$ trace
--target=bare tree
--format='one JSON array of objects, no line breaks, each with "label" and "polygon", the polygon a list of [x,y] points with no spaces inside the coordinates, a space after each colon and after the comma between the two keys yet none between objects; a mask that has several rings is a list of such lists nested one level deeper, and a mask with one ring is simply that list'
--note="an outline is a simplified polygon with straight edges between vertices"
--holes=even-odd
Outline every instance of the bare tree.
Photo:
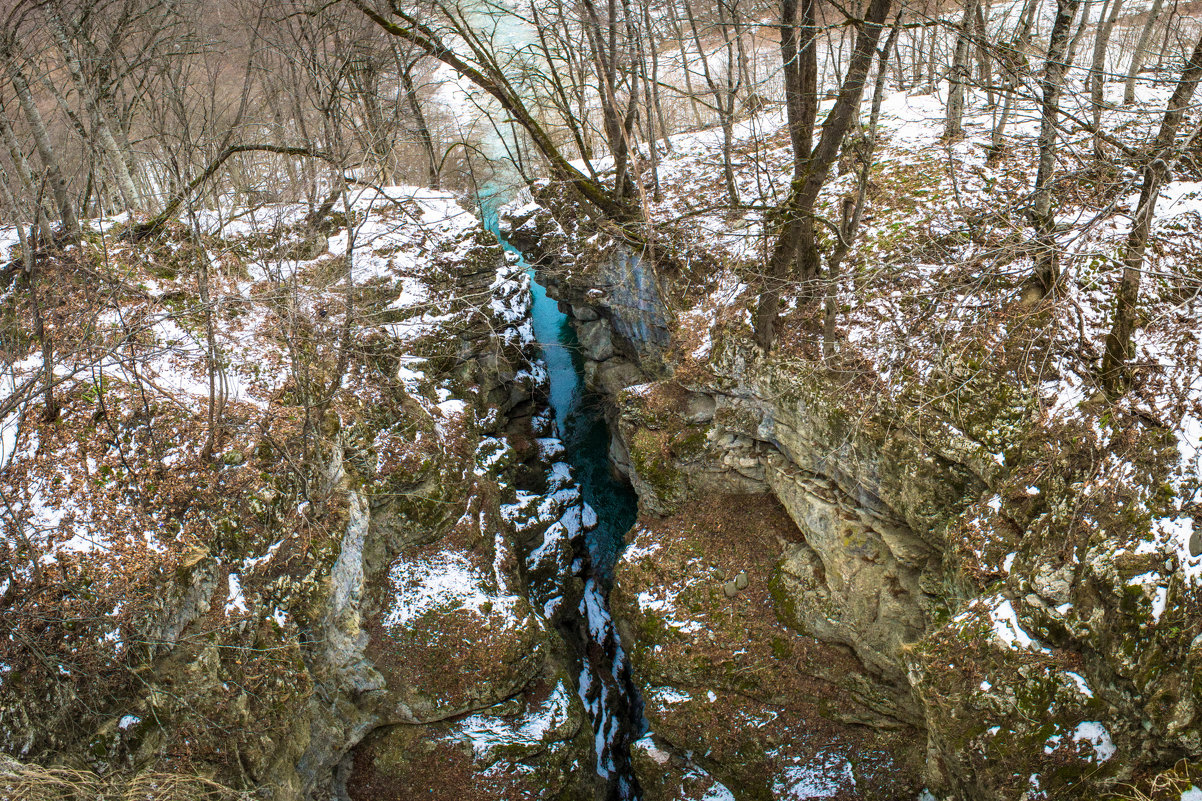
[{"label": "bare tree", "polygon": [[859,167],[856,188],[853,195],[845,197],[841,206],[841,216],[837,233],[837,242],[828,260],[828,286],[825,302],[823,332],[823,354],[828,359],[835,353],[838,284],[842,262],[850,251],[862,220],[868,197],[871,172],[874,164],[878,135],[878,124],[886,82],[888,62],[894,50],[902,24],[902,12],[900,9],[887,39],[880,50],[869,121],[863,137],[857,148]]},{"label": "bare tree", "polygon": [[627,203],[620,193],[611,192],[595,180],[583,174],[564,156],[553,137],[530,110],[496,58],[473,31],[470,24],[460,11],[441,2],[433,3],[449,30],[466,43],[470,54],[460,54],[445,43],[439,33],[413,13],[393,5],[387,17],[363,0],[349,0],[352,4],[388,33],[412,44],[429,56],[442,62],[487,93],[523,128],[546,161],[554,177],[574,187],[585,200],[614,220],[629,221],[638,218],[637,207]]},{"label": "bare tree", "polygon": [[1124,104],[1128,105],[1134,102],[1136,83],[1140,69],[1144,62],[1154,29],[1162,9],[1164,0],[1153,0],[1152,6],[1147,12],[1147,17],[1132,55],[1124,85]]},{"label": "bare tree", "polygon": [[59,213],[63,236],[70,241],[79,237],[79,224],[74,201],[69,192],[66,177],[51,139],[50,133],[34,99],[26,77],[14,61],[11,50],[7,46],[0,55],[4,60],[7,73],[31,131]]},{"label": "bare tree", "polygon": [[1070,30],[1081,0],[1058,0],[1057,13],[1050,36],[1041,87],[1041,124],[1038,142],[1039,152],[1038,169],[1032,196],[1030,215],[1035,232],[1036,258],[1035,283],[1044,294],[1053,292],[1059,280],[1059,253],[1055,238],[1055,219],[1053,209],[1054,177],[1060,129],[1060,102],[1068,66],[1065,59],[1069,41]]},{"label": "bare tree", "polygon": [[136,210],[142,207],[140,195],[134,184],[125,156],[113,132],[113,125],[92,86],[85,77],[81,60],[67,33],[58,4],[53,0],[45,0],[41,7],[42,14],[60,51],[71,78],[77,95],[81,100],[93,126],[93,132],[115,180],[125,210]]},{"label": "bare tree", "polygon": [[[1112,397],[1121,394],[1126,385],[1125,368],[1131,357],[1133,334],[1135,330],[1143,267],[1158,196],[1172,169],[1190,142],[1179,144],[1177,140],[1179,130],[1202,75],[1202,36],[1200,36],[1169,101],[1143,171],[1143,180],[1132,226],[1127,238],[1123,260],[1123,273],[1117,289],[1114,323],[1106,339],[1101,376],[1103,388]],[[1200,132],[1197,127],[1189,138],[1193,139]]]},{"label": "bare tree", "polygon": [[[880,34],[891,7],[891,0],[871,0],[856,34],[856,42],[835,104],[825,118],[819,141],[806,160],[803,177],[793,181],[788,198],[779,211],[780,227],[773,246],[758,304],[755,322],[756,341],[766,352],[773,347],[780,306],[782,284],[788,277],[800,247],[818,253],[813,232],[805,233],[798,224],[799,220],[815,218],[814,210],[819,194],[840,151],[843,139],[850,126],[859,104]],[[817,278],[816,274],[801,274],[800,279],[807,282]],[[809,238],[809,242],[798,242],[803,236]]]},{"label": "bare tree", "polygon": [[720,0],[715,7],[717,18],[716,25],[723,38],[722,49],[724,53],[722,76],[716,76],[711,68],[691,3],[687,0],[682,0],[695,46],[699,53],[703,76],[713,98],[712,108],[716,111],[723,134],[723,175],[729,200],[733,207],[740,203],[732,162],[733,128],[738,96],[742,81],[739,75],[735,49],[736,22],[738,15],[738,4]]},{"label": "bare tree", "polygon": [[1100,129],[1102,109],[1104,105],[1104,91],[1107,49],[1112,31],[1122,7],[1123,0],[1110,0],[1109,15],[1105,6],[1099,19],[1089,77],[1090,93],[1093,115],[1093,126],[1095,130]]},{"label": "bare tree", "polygon": [[989,159],[996,159],[1004,152],[1005,132],[1011,116],[1020,82],[1029,69],[1025,51],[1030,38],[1035,14],[1038,4],[1037,0],[1027,0],[1020,15],[1016,31],[1009,41],[1000,47],[999,59],[1003,80],[1001,89],[1002,107],[995,117],[989,152]]},{"label": "bare tree", "polygon": [[979,0],[966,0],[962,21],[958,31],[950,77],[949,93],[944,138],[953,139],[963,136],[962,121],[965,98],[965,89],[971,75],[971,70],[969,62],[972,29],[979,11]]}]

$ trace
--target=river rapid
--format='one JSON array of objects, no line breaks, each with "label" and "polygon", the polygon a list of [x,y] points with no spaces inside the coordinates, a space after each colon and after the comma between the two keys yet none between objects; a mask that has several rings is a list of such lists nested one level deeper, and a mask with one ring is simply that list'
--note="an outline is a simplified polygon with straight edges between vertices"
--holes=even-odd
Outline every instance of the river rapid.
[{"label": "river rapid", "polygon": [[[629,676],[629,664],[608,611],[607,598],[626,535],[637,518],[637,498],[631,486],[614,471],[609,456],[611,433],[603,412],[603,398],[587,389],[583,379],[583,363],[576,336],[569,319],[537,281],[534,270],[522,260],[531,277],[532,325],[548,375],[547,400],[554,415],[555,433],[561,439],[565,450],[560,459],[569,465],[587,508],[595,515],[596,525],[586,529],[584,536],[585,553],[580,554],[577,574],[585,583],[576,631],[564,632],[579,645],[581,668],[576,688],[591,717],[597,749],[597,772],[605,801],[630,801],[640,796],[630,765],[630,745],[643,730],[641,705]],[[495,184],[478,193],[482,221],[508,251],[521,260],[521,254],[505,240],[498,227],[498,210],[513,193]]]}]

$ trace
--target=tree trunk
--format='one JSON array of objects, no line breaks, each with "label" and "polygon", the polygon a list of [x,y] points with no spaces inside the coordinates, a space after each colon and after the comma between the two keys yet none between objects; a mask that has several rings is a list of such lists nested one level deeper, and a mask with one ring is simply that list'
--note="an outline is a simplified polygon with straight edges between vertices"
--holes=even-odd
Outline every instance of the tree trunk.
[{"label": "tree trunk", "polygon": [[1202,76],[1202,37],[1200,37],[1173,94],[1168,103],[1161,127],[1144,170],[1141,192],[1124,253],[1124,268],[1117,292],[1114,324],[1106,340],[1101,375],[1103,388],[1109,397],[1113,398],[1122,393],[1127,385],[1126,366],[1132,355],[1132,336],[1135,330],[1143,265],[1159,192],[1182,151],[1175,142],[1178,130]]},{"label": "tree trunk", "polygon": [[591,46],[595,72],[600,90],[598,97],[601,106],[603,126],[610,152],[614,160],[615,194],[618,200],[629,198],[635,193],[628,170],[630,150],[617,97],[619,64],[617,36],[618,26],[616,0],[608,0],[605,21],[603,22],[592,0],[582,0],[587,15],[584,21],[586,36]]},{"label": "tree trunk", "polygon": [[878,132],[878,122],[885,89],[888,62],[896,44],[902,21],[902,14],[900,10],[889,35],[878,56],[878,66],[869,121],[860,158],[860,169],[854,198],[845,198],[839,233],[839,240],[828,262],[828,285],[824,311],[823,344],[824,357],[829,359],[835,351],[837,312],[837,297],[840,268],[856,236],[867,200],[869,179],[874,161]]},{"label": "tree trunk", "polygon": [[[871,0],[866,12],[863,24],[859,29],[847,71],[834,105],[824,121],[820,138],[812,152],[803,179],[793,181],[789,197],[781,210],[782,229],[777,237],[766,271],[765,287],[760,295],[756,316],[755,333],[757,343],[768,353],[774,343],[783,280],[787,277],[790,265],[796,261],[797,244],[793,236],[794,226],[797,220],[812,220],[814,205],[836,159],[860,101],[882,28],[890,10],[892,0]],[[817,250],[812,232],[808,242],[803,242],[802,247]]]},{"label": "tree trunk", "polygon": [[1148,12],[1148,18],[1142,30],[1134,51],[1126,78],[1124,92],[1124,105],[1128,105],[1134,102],[1137,77],[1147,51],[1155,25],[1160,15],[1164,0],[1154,0],[1153,4]]},{"label": "tree trunk", "polygon": [[1009,45],[1002,48],[1001,68],[1005,78],[1002,93],[1003,106],[996,120],[992,133],[988,159],[992,161],[1000,157],[1004,151],[1005,132],[1013,107],[1014,95],[1020,81],[1021,75],[1026,72],[1027,65],[1025,49],[1030,36],[1036,8],[1038,4],[1035,0],[1028,0],[1020,16],[1018,29]]},{"label": "tree trunk", "polygon": [[971,39],[971,32],[978,6],[978,0],[967,0],[961,26],[958,32],[950,78],[944,137],[950,140],[959,138],[963,135],[962,120],[964,108],[966,85],[972,75],[969,62]]},{"label": "tree trunk", "polygon": [[1110,35],[1114,25],[1122,8],[1123,0],[1113,0],[1109,15],[1104,14],[1099,19],[1099,27],[1095,41],[1090,73],[1091,101],[1093,112],[1093,126],[1095,130],[1099,130],[1101,125],[1101,115],[1104,102],[1104,93],[1106,62],[1106,50],[1109,43]]},{"label": "tree trunk", "polygon": [[727,8],[725,2],[719,2],[718,7],[720,26],[725,43],[726,53],[726,67],[723,86],[716,88],[715,96],[720,112],[721,123],[723,130],[723,168],[728,197],[732,208],[738,208],[741,202],[734,176],[732,153],[734,132],[733,127],[738,95],[743,78],[737,76],[740,68],[736,58],[736,48],[735,41],[740,33],[737,23],[737,8],[733,7],[729,9],[732,18],[729,24],[726,18]]},{"label": "tree trunk", "polygon": [[8,65],[11,80],[17,93],[19,102],[33,133],[36,146],[47,174],[50,187],[58,208],[64,236],[71,242],[79,238],[79,223],[72,200],[69,195],[67,183],[50,140],[49,133],[30,91],[27,81],[19,69],[10,61]]},{"label": "tree trunk", "polygon": [[[785,87],[787,118],[793,152],[793,182],[798,185],[803,180],[811,158],[818,105],[818,81],[816,7],[815,0],[802,0],[801,7],[796,0],[782,0],[780,33],[782,61],[785,66]],[[809,281],[817,275],[820,258],[817,252],[813,218],[797,216],[787,222],[785,236],[793,242],[796,267],[802,281]]]},{"label": "tree trunk", "polygon": [[[659,73],[659,46],[650,13],[650,0],[643,0],[642,5],[643,19],[650,59],[650,73],[649,80],[644,80],[644,86],[650,90],[651,96],[650,106],[653,106],[664,146],[667,152],[672,152],[672,144],[670,138],[672,132],[667,124],[661,101]],[[654,147],[654,138],[651,143]]]},{"label": "tree trunk", "polygon": [[[17,176],[25,198],[30,205],[31,217],[30,222],[44,225],[43,230],[49,232],[49,222],[46,216],[46,212],[36,185],[37,183],[23,151],[17,141],[5,108],[0,103],[0,135],[9,153],[11,160],[17,171]],[[14,216],[18,213],[19,207],[14,196],[13,206]],[[13,216],[17,223],[21,221],[19,217]]]},{"label": "tree trunk", "polygon": [[440,185],[440,178],[438,160],[434,147],[432,137],[424,116],[412,77],[412,70],[415,62],[411,62],[399,71],[406,100],[412,114],[424,152],[428,161],[428,183],[431,188],[438,189]]},{"label": "tree trunk", "polygon": [[[1098,0],[1083,0],[1081,17],[1075,33],[1071,39],[1066,58],[1066,62],[1071,66],[1075,63],[1076,54],[1078,51],[1080,42],[1083,40],[1085,31],[1088,28],[1092,7]],[[1102,11],[1103,18],[1106,12],[1105,6]],[[1110,0],[1104,0],[1107,4]]]},{"label": "tree trunk", "polygon": [[978,0],[976,7],[975,29],[976,37],[976,49],[978,68],[978,83],[985,88],[987,99],[987,107],[993,109],[996,105],[996,99],[993,78],[992,61],[987,44],[988,38],[986,19],[988,12],[988,4],[984,4]]},{"label": "tree trunk", "polygon": [[584,175],[565,158],[552,137],[528,108],[518,92],[503,74],[500,66],[492,60],[483,65],[483,71],[471,65],[444,43],[436,32],[418,19],[394,6],[390,12],[401,22],[395,22],[383,16],[362,0],[351,0],[352,4],[384,31],[412,44],[428,55],[440,61],[493,97],[508,114],[525,130],[548,164],[553,177],[572,186],[580,197],[609,218],[619,222],[629,222],[638,219],[638,211],[619,193],[612,193],[597,182]]},{"label": "tree trunk", "polygon": [[1034,279],[1044,294],[1052,293],[1059,282],[1059,256],[1055,235],[1055,220],[1052,207],[1053,181],[1059,138],[1060,99],[1068,66],[1065,61],[1071,27],[1081,0],[1058,0],[1058,10],[1049,41],[1044,76],[1041,82],[1041,126],[1038,140],[1039,152],[1039,164],[1033,193],[1031,217],[1036,233],[1037,261]]},{"label": "tree trunk", "polygon": [[67,35],[61,20],[53,4],[47,3],[41,7],[51,32],[62,54],[77,93],[93,122],[93,131],[109,165],[125,210],[130,211],[140,210],[141,206],[139,194],[128,168],[126,159],[113,134],[107,116],[83,73],[83,69],[75,49]]}]

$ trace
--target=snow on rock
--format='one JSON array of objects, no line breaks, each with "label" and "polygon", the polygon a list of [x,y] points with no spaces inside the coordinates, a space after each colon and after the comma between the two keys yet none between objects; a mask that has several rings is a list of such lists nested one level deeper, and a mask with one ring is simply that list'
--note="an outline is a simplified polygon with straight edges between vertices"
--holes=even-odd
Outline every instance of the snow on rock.
[{"label": "snow on rock", "polygon": [[1066,670],[1065,675],[1074,683],[1081,695],[1088,699],[1094,697],[1093,692],[1084,678],[1078,673]]},{"label": "snow on rock", "polygon": [[491,576],[483,573],[464,554],[454,551],[442,551],[415,561],[400,556],[390,567],[388,576],[393,592],[383,620],[385,627],[405,627],[430,612],[451,613],[470,611],[484,617],[499,618],[507,628],[517,623],[514,613],[515,596],[501,594],[489,584]]},{"label": "snow on rock", "polygon": [[561,680],[544,703],[528,713],[514,718],[498,717],[480,714],[469,716],[457,724],[454,736],[462,737],[469,743],[476,758],[481,761],[491,762],[507,747],[539,742],[568,721],[570,714],[571,700],[569,692]]},{"label": "snow on rock", "polygon": [[773,788],[776,798],[786,801],[805,801],[809,799],[831,798],[843,791],[854,792],[856,783],[851,764],[844,755],[831,751],[821,751],[808,762],[802,765],[789,767],[774,779]]},{"label": "snow on rock", "polygon": [[1040,650],[1048,654],[1048,649],[1037,643],[1023,628],[1020,624],[1012,603],[1009,599],[1003,599],[990,608],[990,615],[993,622],[993,630],[996,637],[1011,648]]},{"label": "snow on rock", "polygon": [[652,700],[659,704],[668,704],[668,705],[685,703],[691,700],[692,695],[671,687],[657,687],[652,689],[650,695]]},{"label": "snow on rock", "polygon": [[228,576],[228,595],[224,610],[227,615],[233,612],[249,613],[249,611],[238,574],[231,572]]},{"label": "snow on rock", "polygon": [[[661,782],[665,791],[671,791],[671,796],[665,792],[664,796],[686,801],[735,801],[735,795],[723,784],[695,763],[679,754],[673,754],[658,745],[649,731],[631,745],[632,753],[636,765],[646,765],[637,773],[644,781]],[[645,792],[649,789],[644,785]]]},{"label": "snow on rock", "polygon": [[1071,736],[1075,742],[1088,744],[1092,746],[1097,762],[1104,762],[1110,759],[1114,754],[1116,749],[1107,730],[1099,723],[1095,721],[1086,721],[1079,724]]}]

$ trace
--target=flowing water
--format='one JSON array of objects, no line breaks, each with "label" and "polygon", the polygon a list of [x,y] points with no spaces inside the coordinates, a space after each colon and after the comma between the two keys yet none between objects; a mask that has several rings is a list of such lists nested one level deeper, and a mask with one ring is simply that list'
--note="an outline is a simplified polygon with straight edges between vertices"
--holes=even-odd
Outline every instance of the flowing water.
[{"label": "flowing water", "polygon": [[[584,388],[583,365],[575,333],[569,321],[530,270],[533,296],[532,325],[549,375],[549,400],[565,450],[562,459],[571,466],[585,502],[596,512],[597,525],[585,535],[588,554],[581,575],[586,581],[585,597],[580,608],[581,669],[577,690],[590,715],[597,745],[597,773],[605,785],[607,801],[635,801],[640,793],[631,771],[629,743],[643,720],[638,698],[630,681],[628,663],[607,610],[606,598],[626,533],[635,522],[638,502],[631,486],[616,475],[608,458],[611,435],[604,415],[602,398]],[[476,193],[483,222],[508,250],[522,256],[500,236],[497,213],[500,206],[514,198],[521,183],[511,156],[517,149],[500,126],[489,125],[491,132],[483,137],[476,152],[487,157],[486,178]],[[488,39],[511,49],[514,59],[528,61],[535,34],[526,23],[498,11],[497,7],[479,2],[472,24],[489,33]]]},{"label": "flowing water", "polygon": [[614,566],[622,548],[625,534],[634,523],[637,510],[636,498],[629,484],[615,477],[609,458],[610,431],[602,411],[601,398],[583,389],[582,362],[574,332],[567,317],[558,310],[557,302],[547,296],[544,288],[535,282],[532,287],[534,332],[547,364],[550,382],[550,399],[566,450],[566,460],[573,468],[585,501],[597,513],[598,525],[589,535],[588,544],[594,572],[606,584],[611,581]]},{"label": "flowing water", "polygon": [[[597,525],[584,535],[589,558],[582,566],[581,576],[586,582],[578,633],[583,643],[582,667],[577,690],[589,712],[597,744],[597,773],[605,783],[607,801],[633,801],[638,798],[637,784],[631,772],[629,748],[643,715],[629,677],[629,666],[607,608],[606,598],[616,562],[624,544],[624,536],[637,519],[637,498],[630,485],[616,475],[608,458],[611,434],[603,412],[603,399],[583,386],[583,362],[573,327],[527,265],[531,276],[533,330],[547,368],[549,401],[565,451],[562,458],[571,466],[585,503],[596,513]],[[506,193],[494,185],[479,194],[482,220],[509,251],[521,255],[500,236],[496,211]]]},{"label": "flowing water", "polygon": [[[584,388],[582,360],[574,331],[567,316],[559,310],[557,303],[536,280],[531,269],[533,304],[532,313],[534,333],[546,363],[549,376],[549,399],[566,452],[565,459],[572,467],[585,501],[597,513],[598,525],[589,535],[588,544],[593,570],[606,588],[612,579],[613,569],[623,546],[624,536],[634,523],[637,511],[637,499],[630,485],[615,475],[609,459],[610,430],[603,413],[602,398]],[[500,237],[497,222],[498,193],[482,193],[481,206],[485,225],[496,234],[508,250],[518,253]]]}]

